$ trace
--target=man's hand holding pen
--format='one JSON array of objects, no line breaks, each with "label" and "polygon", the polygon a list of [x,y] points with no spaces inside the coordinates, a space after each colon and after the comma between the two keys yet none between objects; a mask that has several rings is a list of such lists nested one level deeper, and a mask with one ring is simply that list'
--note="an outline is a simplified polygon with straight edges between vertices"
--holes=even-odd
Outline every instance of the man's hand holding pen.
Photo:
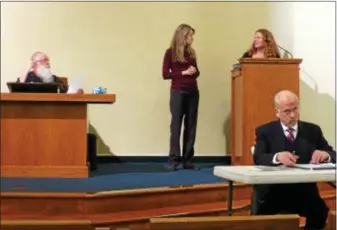
[{"label": "man's hand holding pen", "polygon": [[277,154],[276,161],[277,161],[283,164],[283,165],[290,166],[295,166],[297,161],[299,157],[300,156],[295,155],[295,152],[292,153],[287,151],[283,151],[285,152],[280,152]]}]

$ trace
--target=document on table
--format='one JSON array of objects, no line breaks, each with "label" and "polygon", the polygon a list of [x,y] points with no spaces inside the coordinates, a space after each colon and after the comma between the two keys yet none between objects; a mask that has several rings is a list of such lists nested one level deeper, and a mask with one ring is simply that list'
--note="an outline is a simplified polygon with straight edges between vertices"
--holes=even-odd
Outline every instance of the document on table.
[{"label": "document on table", "polygon": [[77,91],[81,88],[81,84],[82,84],[81,78],[75,78],[74,81],[73,79],[69,85],[67,93],[69,94],[73,94],[77,93]]},{"label": "document on table", "polygon": [[336,169],[336,164],[330,163],[324,163],[320,164],[296,164],[296,166],[294,167],[298,168],[310,170],[327,170]]}]

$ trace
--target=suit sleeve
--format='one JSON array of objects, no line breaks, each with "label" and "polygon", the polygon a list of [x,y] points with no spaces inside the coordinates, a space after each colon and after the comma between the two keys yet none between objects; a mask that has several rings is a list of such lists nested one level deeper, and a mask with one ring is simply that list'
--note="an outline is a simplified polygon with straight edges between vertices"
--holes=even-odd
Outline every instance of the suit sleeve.
[{"label": "suit sleeve", "polygon": [[323,133],[320,127],[318,127],[318,137],[316,146],[317,148],[318,149],[322,151],[326,151],[330,156],[332,163],[336,163],[336,152],[337,151],[333,150],[332,146],[329,145],[327,141],[324,137]]},{"label": "suit sleeve", "polygon": [[26,83],[33,82],[37,82],[36,79],[37,78],[33,76],[35,75],[31,73],[33,72],[29,72],[25,75],[27,76],[25,77],[23,82]]},{"label": "suit sleeve", "polygon": [[278,164],[274,164],[273,161],[274,155],[277,153],[270,153],[270,149],[267,136],[263,128],[260,127],[256,129],[255,133],[256,137],[255,140],[256,144],[255,145],[253,157],[254,163],[256,165],[275,166],[279,165]]}]

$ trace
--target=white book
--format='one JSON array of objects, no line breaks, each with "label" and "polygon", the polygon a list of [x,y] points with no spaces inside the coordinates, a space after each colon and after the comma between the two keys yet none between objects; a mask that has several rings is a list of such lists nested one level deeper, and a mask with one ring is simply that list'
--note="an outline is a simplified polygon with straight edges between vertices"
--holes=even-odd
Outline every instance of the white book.
[{"label": "white book", "polygon": [[336,164],[330,163],[323,163],[319,164],[296,164],[296,166],[294,167],[298,168],[310,170],[330,170],[334,169],[335,171],[336,167]]}]

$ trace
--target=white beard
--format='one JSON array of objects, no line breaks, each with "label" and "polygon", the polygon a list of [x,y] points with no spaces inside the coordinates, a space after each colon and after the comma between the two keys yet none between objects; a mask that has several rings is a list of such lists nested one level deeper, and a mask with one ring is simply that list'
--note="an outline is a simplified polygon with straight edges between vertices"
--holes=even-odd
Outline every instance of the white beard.
[{"label": "white beard", "polygon": [[51,71],[50,68],[48,68],[44,66],[39,66],[37,69],[36,73],[38,77],[40,77],[44,83],[53,83],[54,81],[54,79]]}]

